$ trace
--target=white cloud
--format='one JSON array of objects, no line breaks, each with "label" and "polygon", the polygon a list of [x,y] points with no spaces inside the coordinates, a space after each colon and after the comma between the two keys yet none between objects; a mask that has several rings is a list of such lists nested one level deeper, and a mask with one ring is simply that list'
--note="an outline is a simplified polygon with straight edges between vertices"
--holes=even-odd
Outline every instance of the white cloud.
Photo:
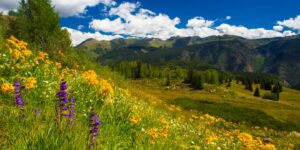
[{"label": "white cloud", "polygon": [[121,4],[117,7],[113,8],[109,11],[109,16],[115,16],[118,18],[113,20],[107,18],[102,20],[96,19],[91,21],[90,27],[96,30],[118,34],[124,34],[136,37],[155,37],[165,39],[176,35],[177,30],[176,25],[180,23],[180,19],[176,17],[172,19],[168,16],[164,14],[156,14],[150,10],[144,9],[139,9],[139,3],[130,3],[126,2]]},{"label": "white cloud", "polygon": [[75,46],[86,40],[90,38],[93,38],[100,41],[101,40],[107,40],[107,41],[118,38],[122,38],[122,36],[118,35],[106,35],[102,34],[99,32],[92,33],[88,32],[85,33],[78,30],[73,29],[65,27],[63,27],[63,29],[67,29],[71,36],[72,42],[73,45]]},{"label": "white cloud", "polygon": [[[167,39],[173,36],[180,36],[184,37],[189,36],[196,36],[205,37],[215,35],[222,35],[226,34],[239,36],[250,39],[280,37],[294,35],[295,33],[291,31],[282,31],[284,26],[280,25],[274,26],[274,29],[272,30],[261,28],[250,29],[246,27],[242,26],[238,26],[226,24],[222,24],[218,26],[214,26],[215,21],[211,20],[207,20],[202,17],[195,17],[189,20],[184,28],[178,28],[177,25],[179,25],[180,21],[179,17],[171,18],[168,15],[159,13],[159,14],[147,9],[141,8],[139,3],[133,3],[125,2],[116,7],[110,9],[108,18],[102,19],[95,19],[90,22],[90,28],[91,28],[97,31],[107,32],[107,33],[119,35],[127,35],[135,37],[145,37],[149,38],[153,37],[156,38]],[[227,16],[224,20],[230,20],[232,16]],[[115,18],[117,19],[108,19],[111,17]]]},{"label": "white cloud", "polygon": [[202,17],[195,17],[195,18],[188,20],[187,27],[194,28],[198,28],[209,27],[213,25],[214,23],[214,21],[206,20]]},{"label": "white cloud", "polygon": [[291,29],[300,31],[300,15],[296,16],[298,17],[287,19],[289,20],[278,21],[277,24],[283,26],[287,27]]},{"label": "white cloud", "polygon": [[132,14],[131,13],[135,11],[140,5],[139,3],[132,3],[127,2],[120,4],[118,7],[112,8],[111,9],[109,12],[109,15],[115,15],[125,19],[126,18],[128,18],[132,16]]},{"label": "white cloud", "polygon": [[78,25],[77,29],[80,30],[84,28],[84,25]]},{"label": "white cloud", "polygon": [[120,18],[118,18],[114,20],[110,20],[107,18],[102,20],[96,20],[98,19],[92,20],[92,22],[90,24],[90,28],[94,28],[93,29],[105,32],[108,32],[121,33],[124,28],[124,24],[122,22]]},{"label": "white cloud", "polygon": [[282,31],[283,30],[283,26],[279,25],[275,25],[277,26],[273,26],[273,30],[278,31]]},{"label": "white cloud", "polygon": [[18,0],[1,0],[0,3],[0,12],[4,12],[4,14],[7,14],[9,10],[16,10],[18,6],[19,5]]},{"label": "white cloud", "polygon": [[52,4],[54,5],[56,10],[60,13],[60,16],[65,17],[73,16],[86,13],[87,10],[85,9],[88,7],[92,7],[97,5],[100,3],[104,4],[105,5],[111,6],[116,4],[116,2],[112,0],[52,0]]},{"label": "white cloud", "polygon": [[[65,17],[74,16],[86,13],[86,8],[95,6],[101,3],[102,4],[103,4],[106,6],[112,6],[116,5],[116,2],[113,0],[52,0],[52,4],[56,7],[55,8],[59,13],[61,17]],[[0,3],[0,11],[4,12],[4,14],[7,14],[8,10],[16,10],[19,4],[18,1],[20,0],[1,0]]]},{"label": "white cloud", "polygon": [[226,24],[222,24],[219,26],[215,28],[222,34],[234,35],[239,36],[250,39],[265,38],[278,37],[282,37],[283,35],[282,33],[277,31],[271,30],[267,30],[263,28],[249,29],[245,27],[241,26],[237,26]]},{"label": "white cloud", "polygon": [[226,16],[225,20],[231,20],[233,18],[230,16]]}]

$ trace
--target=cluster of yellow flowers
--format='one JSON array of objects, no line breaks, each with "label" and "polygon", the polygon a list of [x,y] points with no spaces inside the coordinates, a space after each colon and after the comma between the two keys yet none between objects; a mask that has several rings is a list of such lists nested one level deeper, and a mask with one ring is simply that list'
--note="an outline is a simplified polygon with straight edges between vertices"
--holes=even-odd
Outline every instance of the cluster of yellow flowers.
[{"label": "cluster of yellow flowers", "polygon": [[259,139],[253,139],[253,138],[250,134],[242,132],[238,135],[238,139],[242,142],[243,142],[243,149],[256,150],[256,149],[271,150],[276,150],[276,149],[275,145],[267,143],[268,144],[263,144],[263,142]]},{"label": "cluster of yellow flowers", "polygon": [[170,127],[169,122],[162,116],[161,118],[160,116],[160,121],[163,125],[164,129],[168,130]]},{"label": "cluster of yellow flowers", "polygon": [[5,84],[2,84],[0,88],[1,92],[6,94],[12,92],[14,90],[14,86],[12,84],[8,83],[3,83]]},{"label": "cluster of yellow flowers", "polygon": [[10,54],[13,58],[13,59],[15,62],[19,60],[22,62],[23,62],[27,59],[25,58],[28,57],[32,55],[32,54],[31,50],[28,50],[27,47],[27,43],[23,41],[17,39],[13,36],[11,36],[9,37],[11,38],[7,39],[6,46],[8,49]]},{"label": "cluster of yellow flowers", "polygon": [[202,116],[199,118],[204,119],[209,121],[207,123],[209,124],[219,122],[221,122],[225,120],[221,118],[217,118],[208,114],[206,114]]},{"label": "cluster of yellow flowers", "polygon": [[46,61],[44,60],[48,58],[48,54],[45,52],[40,51],[39,50],[38,55],[34,60],[35,63],[38,64],[39,64],[39,61]]},{"label": "cluster of yellow flowers", "polygon": [[36,78],[32,77],[29,77],[26,81],[25,87],[27,88],[25,89],[30,89],[35,87],[36,83],[37,83]]},{"label": "cluster of yellow flowers", "polygon": [[99,83],[98,78],[97,80],[97,75],[94,70],[89,70],[83,73],[83,77],[84,81],[91,85],[98,85]]},{"label": "cluster of yellow flowers", "polygon": [[205,144],[210,144],[215,141],[219,139],[218,138],[215,134],[211,134],[210,136],[205,139]]},{"label": "cluster of yellow flowers", "polygon": [[157,128],[150,128],[152,129],[148,130],[148,134],[153,138],[157,138],[158,136],[158,132],[157,134],[158,130]]},{"label": "cluster of yellow flowers", "polygon": [[101,94],[103,97],[112,96],[114,95],[114,92],[113,87],[108,81],[103,79],[102,81],[101,79]]},{"label": "cluster of yellow flowers", "polygon": [[181,108],[179,106],[173,105],[171,105],[167,108],[171,111],[181,111]]},{"label": "cluster of yellow flowers", "polygon": [[163,128],[160,129],[156,128],[152,128],[148,130],[147,134],[151,136],[153,138],[158,138],[159,136],[163,138],[167,138],[168,136],[170,127],[168,121],[162,116],[160,117],[160,121],[163,125]]}]

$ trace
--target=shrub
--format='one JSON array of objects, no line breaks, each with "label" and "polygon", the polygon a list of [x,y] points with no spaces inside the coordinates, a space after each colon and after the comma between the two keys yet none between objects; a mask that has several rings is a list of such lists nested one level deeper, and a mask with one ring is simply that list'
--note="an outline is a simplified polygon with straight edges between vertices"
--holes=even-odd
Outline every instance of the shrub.
[{"label": "shrub", "polygon": [[267,99],[277,101],[279,100],[277,95],[274,93],[270,93],[272,92],[269,93],[265,93],[263,97],[265,99]]}]

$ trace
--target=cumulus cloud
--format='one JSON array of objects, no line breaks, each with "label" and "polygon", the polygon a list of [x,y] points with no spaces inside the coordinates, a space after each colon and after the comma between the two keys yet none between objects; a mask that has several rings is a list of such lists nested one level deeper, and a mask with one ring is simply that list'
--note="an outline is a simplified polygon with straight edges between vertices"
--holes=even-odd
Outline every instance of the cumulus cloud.
[{"label": "cumulus cloud", "polygon": [[92,33],[88,32],[82,32],[78,30],[73,29],[65,27],[62,28],[65,29],[70,33],[72,41],[72,44],[75,46],[86,40],[86,39],[93,38],[97,40],[105,40],[107,41],[118,38],[122,38],[122,36],[120,35],[108,35],[102,34],[99,32]]},{"label": "cumulus cloud", "polygon": [[[116,5],[116,2],[113,0],[52,0],[52,4],[56,7],[55,8],[59,13],[61,17],[66,17],[79,15],[87,12],[86,11],[87,7],[93,7],[99,4],[103,4],[106,6],[112,6]],[[8,14],[6,13],[10,10],[16,10],[19,4],[18,1],[20,0],[1,0],[0,3],[0,11],[4,12],[4,14]]]},{"label": "cumulus cloud", "polygon": [[248,28],[241,26],[237,26],[226,24],[222,24],[219,26],[215,28],[222,34],[226,34],[239,36],[244,37],[250,39],[264,38],[281,37],[283,36],[283,33],[277,31],[264,29],[265,28],[248,29]]},{"label": "cumulus cloud", "polygon": [[73,16],[86,13],[87,10],[85,9],[88,7],[92,7],[97,5],[100,3],[101,3],[108,6],[112,6],[116,4],[116,2],[112,0],[52,0],[52,4],[54,5],[56,10],[59,12],[60,16],[65,17]]},{"label": "cumulus cloud", "polygon": [[[158,14],[152,11],[147,9],[141,8],[139,3],[134,3],[124,2],[118,6],[110,9],[108,18],[102,19],[95,19],[90,22],[90,28],[99,31],[106,32],[112,34],[117,34],[127,35],[135,37],[145,37],[149,38],[153,37],[156,38],[167,39],[173,36],[180,36],[184,37],[191,36],[196,36],[205,37],[215,35],[222,35],[226,34],[239,36],[250,39],[265,38],[280,37],[294,35],[295,33],[289,30],[287,31],[283,31],[284,27],[282,26],[291,26],[297,28],[297,24],[290,23],[291,21],[295,22],[298,18],[292,19],[289,20],[284,23],[278,22],[278,25],[274,26],[274,28],[269,30],[268,29],[260,28],[250,29],[246,27],[227,24],[224,23],[220,25],[216,26],[215,25],[216,22],[212,20],[207,20],[204,18],[199,16],[188,20],[186,26],[183,28],[178,28],[177,25],[179,25],[180,21],[179,17],[171,18],[165,14],[160,13]],[[227,16],[224,20],[230,20],[232,16]],[[109,19],[114,18],[116,19]]]},{"label": "cumulus cloud", "polygon": [[195,18],[188,20],[187,27],[194,28],[198,28],[209,27],[213,25],[214,23],[214,21],[206,20],[202,17],[195,17]]},{"label": "cumulus cloud", "polygon": [[277,26],[273,26],[273,30],[278,31],[282,31],[283,30],[283,26],[279,25],[275,25]]},{"label": "cumulus cloud", "polygon": [[124,34],[129,35],[135,37],[155,37],[163,39],[169,38],[171,36],[176,36],[177,29],[176,27],[180,22],[180,18],[176,17],[172,19],[168,16],[164,14],[157,14],[147,9],[139,8],[141,4],[137,3],[130,3],[126,2],[121,4],[117,7],[113,8],[109,11],[109,16],[115,16],[118,18],[113,20],[108,18],[104,19],[95,19],[90,22],[90,27],[96,30],[118,34]]},{"label": "cumulus cloud", "polygon": [[91,23],[90,21],[90,28],[94,28],[93,29],[101,31],[106,32],[121,33],[124,28],[124,24],[122,22],[120,18],[114,19],[116,20],[111,20],[107,18],[106,19],[100,20],[95,19],[94,21],[93,19]]},{"label": "cumulus cloud", "polygon": [[296,16],[295,18],[291,18],[287,20],[279,21],[277,23],[278,25],[283,26],[284,26],[291,29],[300,31],[300,15]]}]

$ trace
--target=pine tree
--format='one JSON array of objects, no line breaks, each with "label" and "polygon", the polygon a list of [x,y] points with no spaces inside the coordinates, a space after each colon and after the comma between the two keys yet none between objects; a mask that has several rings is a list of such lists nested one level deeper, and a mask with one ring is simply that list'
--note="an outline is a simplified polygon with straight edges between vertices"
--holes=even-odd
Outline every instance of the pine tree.
[{"label": "pine tree", "polygon": [[259,97],[260,97],[260,91],[258,87],[256,87],[254,94],[254,96]]},{"label": "pine tree", "polygon": [[276,84],[273,88],[271,92],[275,94],[277,99],[275,100],[279,100],[280,96],[280,88],[278,84]]}]

